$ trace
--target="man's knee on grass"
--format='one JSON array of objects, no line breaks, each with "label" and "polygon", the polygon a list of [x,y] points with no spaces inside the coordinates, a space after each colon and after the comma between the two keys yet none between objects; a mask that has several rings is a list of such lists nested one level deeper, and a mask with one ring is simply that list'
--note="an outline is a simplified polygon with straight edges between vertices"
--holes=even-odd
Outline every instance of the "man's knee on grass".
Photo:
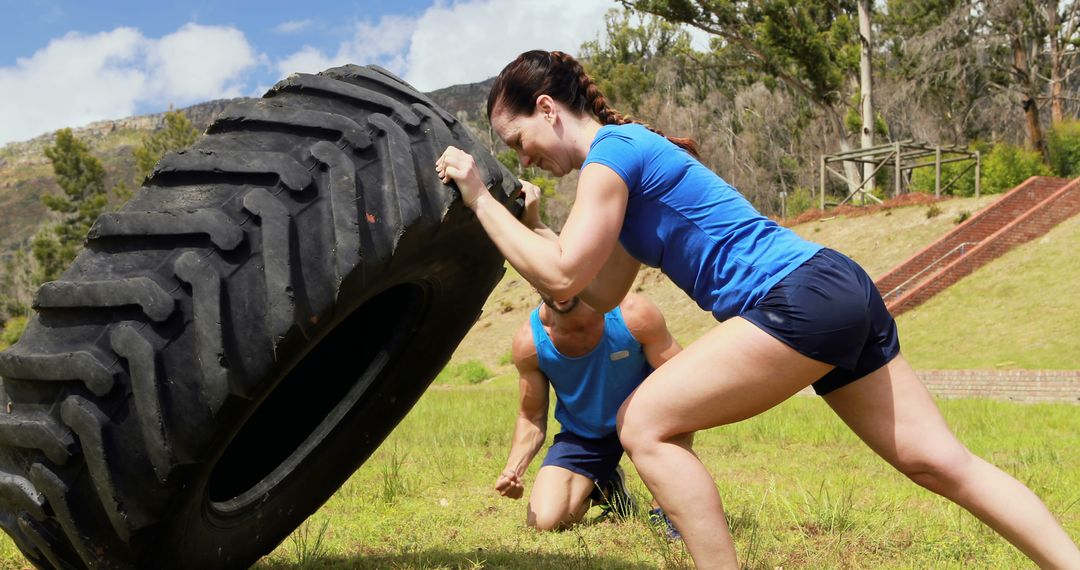
[{"label": "man's knee on grass", "polygon": [[548,504],[535,507],[530,503],[527,508],[527,526],[541,532],[555,532],[565,530],[577,523],[579,518],[567,508],[556,505]]}]

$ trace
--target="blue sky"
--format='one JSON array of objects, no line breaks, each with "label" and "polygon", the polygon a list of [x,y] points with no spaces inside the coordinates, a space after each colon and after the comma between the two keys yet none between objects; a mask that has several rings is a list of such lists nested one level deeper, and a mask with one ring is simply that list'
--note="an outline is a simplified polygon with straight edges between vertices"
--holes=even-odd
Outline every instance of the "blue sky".
[{"label": "blue sky", "polygon": [[576,54],[582,42],[597,38],[603,29],[604,12],[619,5],[613,0],[470,0],[254,1],[0,0],[0,19],[5,22],[0,45],[0,145],[30,138],[67,126],[77,127],[93,121],[154,112],[217,98],[261,95],[269,86],[292,72],[313,72],[344,63],[379,63],[425,91],[492,77],[519,52],[530,49],[559,49]]}]

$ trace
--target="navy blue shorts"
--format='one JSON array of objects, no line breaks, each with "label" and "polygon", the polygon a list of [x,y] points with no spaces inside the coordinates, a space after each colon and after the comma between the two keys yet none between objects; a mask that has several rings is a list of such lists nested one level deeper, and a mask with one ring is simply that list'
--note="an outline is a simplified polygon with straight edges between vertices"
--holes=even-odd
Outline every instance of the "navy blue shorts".
[{"label": "navy blue shorts", "polygon": [[899,353],[899,342],[895,322],[871,279],[859,265],[844,255],[827,248],[820,251],[773,287],[755,306],[741,316],[805,356],[837,366],[813,384],[816,394],[823,395],[857,380],[884,366]]},{"label": "navy blue shorts", "polygon": [[552,444],[548,450],[542,466],[554,465],[587,477],[597,484],[601,484],[611,479],[624,451],[617,433],[598,439],[582,437],[568,431],[562,431],[554,436]]}]

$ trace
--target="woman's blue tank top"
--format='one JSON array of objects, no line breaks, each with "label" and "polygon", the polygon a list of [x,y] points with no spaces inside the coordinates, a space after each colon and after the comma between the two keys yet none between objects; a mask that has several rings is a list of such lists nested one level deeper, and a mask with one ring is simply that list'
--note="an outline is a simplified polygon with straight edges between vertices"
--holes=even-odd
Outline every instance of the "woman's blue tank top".
[{"label": "woman's blue tank top", "polygon": [[625,399],[652,371],[645,358],[642,346],[633,336],[622,319],[621,308],[617,307],[605,315],[604,333],[596,347],[587,354],[577,357],[565,356],[558,351],[541,323],[538,307],[530,316],[531,329],[539,360],[539,367],[554,389],[556,396],[555,417],[564,429],[583,437],[598,438],[610,435],[616,431],[616,412]]},{"label": "woman's blue tank top", "polygon": [[637,124],[603,126],[595,137],[583,166],[595,162],[609,167],[621,177],[629,189],[629,197],[619,241],[633,257],[650,266],[658,267],[703,308],[712,312],[718,320],[725,320],[749,309],[783,278],[822,248],[763,216],[735,189],[689,154],[666,139]]}]

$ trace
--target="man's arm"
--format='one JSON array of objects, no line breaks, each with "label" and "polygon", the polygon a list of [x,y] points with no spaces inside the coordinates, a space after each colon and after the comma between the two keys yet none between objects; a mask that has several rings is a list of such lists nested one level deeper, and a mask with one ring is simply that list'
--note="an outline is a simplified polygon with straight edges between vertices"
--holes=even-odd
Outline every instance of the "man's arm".
[{"label": "man's arm", "polygon": [[541,448],[545,440],[549,401],[549,386],[546,378],[539,368],[539,363],[529,324],[527,322],[515,335],[512,347],[512,358],[519,372],[519,409],[512,444],[505,468],[498,477],[495,488],[502,495],[516,500],[523,495],[524,489],[522,477],[528,466]]},{"label": "man's arm", "polygon": [[656,369],[680,352],[682,348],[674,338],[668,329],[663,315],[657,306],[644,297],[630,292],[620,305],[624,320],[633,336],[641,343],[646,359],[652,368]]}]

